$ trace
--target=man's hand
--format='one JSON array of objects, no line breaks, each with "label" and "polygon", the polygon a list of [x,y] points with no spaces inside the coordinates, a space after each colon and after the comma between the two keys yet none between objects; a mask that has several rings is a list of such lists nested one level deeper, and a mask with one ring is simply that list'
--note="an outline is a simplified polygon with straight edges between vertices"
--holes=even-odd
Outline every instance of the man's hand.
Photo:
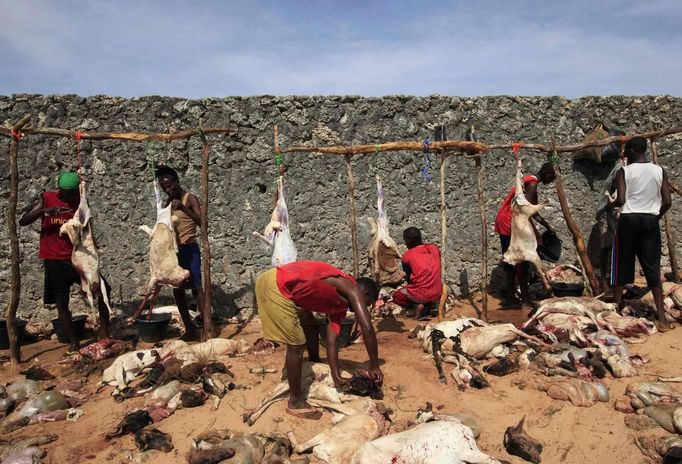
[{"label": "man's hand", "polygon": [[177,210],[184,211],[184,207],[185,208],[183,204],[180,200],[176,199],[174,200],[173,200],[171,204],[172,206],[172,210],[177,211]]},{"label": "man's hand", "polygon": [[374,367],[376,368],[370,368],[370,369],[367,373],[368,377],[374,381],[374,382],[380,386],[383,384],[383,374],[380,368],[378,367]]},{"label": "man's hand", "polygon": [[340,375],[332,375],[335,387],[341,387],[345,386],[349,384],[351,380],[350,378],[345,378]]}]

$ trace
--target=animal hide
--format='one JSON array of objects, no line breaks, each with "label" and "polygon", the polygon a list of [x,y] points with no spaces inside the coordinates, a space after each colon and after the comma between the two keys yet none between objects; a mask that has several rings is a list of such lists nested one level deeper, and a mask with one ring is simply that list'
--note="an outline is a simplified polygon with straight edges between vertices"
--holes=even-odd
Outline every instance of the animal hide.
[{"label": "animal hide", "polygon": [[266,227],[263,233],[253,232],[253,236],[267,244],[272,250],[272,258],[271,262],[274,267],[297,261],[297,251],[289,230],[289,216],[284,194],[283,177],[280,176],[277,182],[277,202],[271,216],[271,220]]},{"label": "animal hide", "polygon": [[295,452],[299,454],[311,449],[313,450],[313,455],[319,459],[330,464],[345,464],[351,460],[360,445],[378,437],[387,431],[387,423],[383,415],[376,410],[376,406],[372,403],[367,411],[362,412],[345,417],[330,428],[320,433],[304,443],[297,444],[294,434],[289,432],[288,437],[293,445]]},{"label": "animal hide", "polygon": [[543,284],[546,289],[550,288],[549,282],[543,267],[542,262],[537,252],[537,239],[535,234],[535,230],[531,222],[531,217],[545,206],[545,202],[534,206],[525,197],[523,190],[521,167],[520,158],[517,162],[516,173],[516,183],[515,196],[512,208],[512,220],[511,241],[508,249],[504,254],[503,259],[506,263],[514,265],[523,262],[529,262],[533,264],[541,277]]},{"label": "animal hide", "polygon": [[172,216],[172,204],[164,208],[157,183],[154,182],[157,216],[157,220],[153,230],[145,225],[138,227],[151,238],[149,253],[150,279],[143,299],[134,316],[139,316],[149,297],[153,295],[150,313],[162,285],[178,288],[190,278],[190,272],[179,266],[177,255],[178,250],[174,226],[176,218]]},{"label": "animal hide", "polygon": [[109,298],[105,283],[100,277],[100,261],[93,230],[93,223],[87,199],[87,191],[85,182],[81,172],[81,179],[79,187],[80,193],[80,202],[74,217],[61,226],[59,234],[68,236],[73,246],[71,261],[81,280],[81,289],[85,294],[92,311],[96,316],[95,303],[100,294],[110,314],[112,314]]},{"label": "animal hide", "polygon": [[456,420],[428,422],[402,432],[388,435],[363,444],[352,459],[351,464],[419,463],[424,464],[499,464],[499,461],[481,452],[476,443],[473,433],[470,428]]},{"label": "animal hide", "polygon": [[[333,410],[342,414],[349,415],[356,413],[360,409],[373,400],[340,392],[335,388],[328,364],[305,362],[302,369],[302,391],[307,400],[311,405]],[[242,417],[244,422],[251,426],[272,404],[288,399],[289,389],[288,383],[284,377],[282,382],[275,387],[270,395],[263,399],[257,407],[246,411]],[[341,375],[346,378],[350,377],[349,372],[341,371]]]},{"label": "animal hide", "polygon": [[376,175],[377,187],[377,194],[378,198],[377,202],[378,214],[377,221],[370,217],[367,218],[371,228],[371,238],[368,249],[368,255],[369,267],[372,271],[374,277],[379,286],[392,286],[400,284],[405,276],[401,262],[401,254],[396,243],[389,235],[389,221],[384,206],[384,195],[380,177]]}]

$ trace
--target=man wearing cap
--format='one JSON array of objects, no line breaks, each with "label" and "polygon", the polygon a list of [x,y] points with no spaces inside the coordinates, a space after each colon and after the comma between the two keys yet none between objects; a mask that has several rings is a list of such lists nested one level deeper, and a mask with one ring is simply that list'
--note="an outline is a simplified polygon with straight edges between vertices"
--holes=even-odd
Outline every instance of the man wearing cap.
[{"label": "man wearing cap", "polygon": [[[58,190],[42,193],[20,219],[19,224],[25,226],[34,223],[38,218],[42,218],[41,223],[39,255],[44,263],[44,304],[56,304],[60,321],[66,332],[70,342],[70,351],[78,350],[79,343],[75,335],[69,304],[70,289],[72,284],[80,284],[80,278],[71,261],[73,246],[67,235],[59,235],[60,227],[72,218],[78,208],[80,200],[79,189],[80,177],[74,172],[63,172],[58,179]],[[100,294],[98,302],[100,325],[98,335],[100,339],[108,337],[109,313]],[[105,282],[108,292],[111,287]]]}]

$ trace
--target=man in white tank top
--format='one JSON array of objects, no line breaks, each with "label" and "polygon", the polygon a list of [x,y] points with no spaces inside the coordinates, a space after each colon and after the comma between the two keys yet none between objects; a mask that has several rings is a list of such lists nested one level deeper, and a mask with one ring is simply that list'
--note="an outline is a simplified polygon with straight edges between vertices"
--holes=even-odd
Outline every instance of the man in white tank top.
[{"label": "man in white tank top", "polygon": [[634,137],[625,144],[625,154],[628,163],[616,175],[617,197],[613,205],[621,207],[612,259],[611,284],[615,286],[614,297],[615,301],[620,309],[624,286],[634,282],[635,256],[638,259],[649,287],[653,294],[659,320],[659,330],[665,331],[672,327],[665,321],[662,290],[660,262],[661,254],[661,241],[659,220],[669,209],[671,205],[670,189],[666,173],[661,167],[645,159],[647,141],[640,137]]}]

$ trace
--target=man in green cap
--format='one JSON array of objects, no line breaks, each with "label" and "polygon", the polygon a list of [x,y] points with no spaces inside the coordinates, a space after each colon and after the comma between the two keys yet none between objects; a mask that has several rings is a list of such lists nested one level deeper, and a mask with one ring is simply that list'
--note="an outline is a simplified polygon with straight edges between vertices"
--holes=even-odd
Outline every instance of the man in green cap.
[{"label": "man in green cap", "polygon": [[[69,306],[70,289],[73,284],[80,284],[80,278],[71,261],[73,246],[67,235],[60,235],[61,226],[72,218],[78,208],[80,200],[79,188],[80,178],[76,172],[63,172],[58,179],[58,191],[43,192],[35,201],[32,206],[25,211],[19,222],[22,227],[34,223],[38,218],[42,218],[40,236],[39,256],[44,262],[44,304],[56,304],[60,321],[66,332],[70,342],[70,352],[79,349],[79,342],[76,338]],[[100,294],[98,302],[100,325],[98,335],[100,339],[108,337],[109,312]],[[111,287],[105,282],[108,293]]]}]

